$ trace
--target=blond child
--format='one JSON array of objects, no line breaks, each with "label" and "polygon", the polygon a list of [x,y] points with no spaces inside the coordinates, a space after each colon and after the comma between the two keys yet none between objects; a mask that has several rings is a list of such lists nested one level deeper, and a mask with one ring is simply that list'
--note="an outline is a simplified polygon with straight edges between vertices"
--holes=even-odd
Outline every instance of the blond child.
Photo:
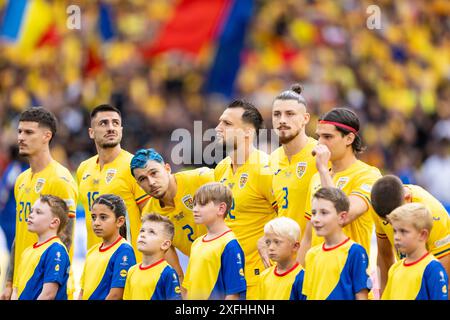
[{"label": "blond child", "polygon": [[284,217],[280,217],[272,220],[267,223],[264,228],[264,237],[268,252],[269,258],[277,264],[263,271],[259,280],[259,300],[306,300],[302,293],[304,271],[302,267],[296,260],[297,254],[300,244],[300,228],[297,222],[290,218]]},{"label": "blond child", "polygon": [[387,284],[382,296],[382,300],[448,300],[448,276],[442,264],[432,255],[428,251],[426,245],[429,236],[433,225],[432,215],[424,205],[419,203],[410,203],[401,206],[391,212],[387,217],[393,228],[394,232],[394,244],[397,250],[404,254],[405,258],[393,264],[389,270]]}]

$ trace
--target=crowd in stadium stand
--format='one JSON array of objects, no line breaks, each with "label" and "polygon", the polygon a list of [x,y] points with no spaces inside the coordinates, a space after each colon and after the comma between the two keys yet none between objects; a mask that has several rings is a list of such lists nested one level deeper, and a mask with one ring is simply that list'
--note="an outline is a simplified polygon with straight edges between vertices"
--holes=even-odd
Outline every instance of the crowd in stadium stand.
[{"label": "crowd in stadium stand", "polygon": [[[450,2],[444,0],[422,1],[378,1],[382,28],[371,30],[366,25],[369,15],[366,11],[373,1],[345,0],[341,1],[285,0],[282,5],[277,1],[256,1],[255,8],[242,58],[242,65],[236,81],[236,97],[248,99],[260,109],[269,128],[271,124],[271,106],[275,95],[295,82],[303,84],[312,117],[307,133],[313,135],[318,115],[337,106],[352,107],[358,114],[363,122],[361,134],[368,148],[361,159],[387,172],[396,173],[404,182],[421,184],[444,203],[450,205],[450,77]],[[122,110],[125,130],[122,146],[133,154],[139,147],[153,147],[169,159],[174,142],[169,140],[175,128],[193,129],[194,120],[202,120],[203,130],[216,127],[218,117],[231,97],[205,96],[201,90],[215,48],[206,48],[200,56],[194,58],[178,52],[164,53],[151,60],[140,57],[140,45],[150,41],[169,17],[176,1],[159,0],[130,2],[109,1],[114,7],[117,35],[112,41],[102,42],[96,33],[97,6],[91,1],[80,2],[82,17],[81,30],[62,29],[57,45],[35,49],[27,59],[13,53],[5,43],[0,44],[0,173],[8,163],[8,146],[16,143],[17,116],[27,107],[41,105],[58,115],[60,125],[52,150],[54,157],[73,171],[84,160],[95,153],[94,145],[88,136],[89,111],[99,104],[108,102]],[[54,7],[68,5],[68,1],[55,1]],[[66,15],[60,23],[65,24]]]}]

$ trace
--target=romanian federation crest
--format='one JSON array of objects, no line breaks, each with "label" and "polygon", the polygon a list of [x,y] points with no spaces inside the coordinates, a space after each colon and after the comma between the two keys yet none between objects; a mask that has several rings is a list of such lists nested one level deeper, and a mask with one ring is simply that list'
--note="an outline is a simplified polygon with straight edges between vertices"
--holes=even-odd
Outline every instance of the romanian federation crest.
[{"label": "romanian federation crest", "polygon": [[349,179],[348,177],[343,177],[339,178],[336,184],[336,186],[337,188],[342,190],[347,183],[348,183]]},{"label": "romanian federation crest", "polygon": [[116,169],[108,169],[106,173],[106,175],[105,180],[108,185],[113,179],[117,171]]},{"label": "romanian federation crest", "polygon": [[242,189],[245,185],[248,179],[248,174],[246,173],[242,173],[244,174],[241,174],[239,182],[239,187]]},{"label": "romanian federation crest", "polygon": [[187,195],[183,197],[182,200],[183,203],[188,209],[193,210],[193,199],[191,195]]},{"label": "romanian federation crest", "polygon": [[38,178],[35,186],[35,191],[36,193],[40,193],[42,190],[45,183],[45,179],[41,178]]},{"label": "romanian federation crest", "polygon": [[305,174],[307,167],[307,163],[305,162],[300,162],[298,163],[297,164],[296,173],[298,178],[300,178]]}]

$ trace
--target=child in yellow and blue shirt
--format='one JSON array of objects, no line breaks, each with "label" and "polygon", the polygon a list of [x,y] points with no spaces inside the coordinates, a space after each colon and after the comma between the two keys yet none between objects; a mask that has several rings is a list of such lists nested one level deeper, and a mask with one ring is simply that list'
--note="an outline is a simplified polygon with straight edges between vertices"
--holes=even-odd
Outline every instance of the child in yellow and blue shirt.
[{"label": "child in yellow and blue shirt", "polygon": [[259,300],[306,300],[302,292],[304,273],[302,266],[296,260],[297,252],[300,245],[299,241],[301,232],[300,227],[296,221],[290,218],[284,217],[280,217],[272,220],[267,223],[264,228],[264,237],[268,252],[269,258],[277,264],[263,271],[259,279]]},{"label": "child in yellow and blue shirt", "polygon": [[393,264],[389,270],[387,284],[382,296],[382,300],[448,300],[448,276],[442,264],[432,255],[427,251],[426,244],[433,225],[433,221],[431,213],[423,204],[417,203],[410,203],[399,207],[391,212],[387,217],[393,228],[394,234],[394,244],[397,250],[398,250],[407,257]]},{"label": "child in yellow and blue shirt", "polygon": [[66,248],[58,236],[58,233],[64,230],[69,218],[69,209],[65,201],[56,196],[48,195],[41,195],[39,199],[34,204],[27,221],[29,231],[38,235],[38,242],[24,250],[21,257],[13,287],[12,300],[67,300],[67,284],[69,273],[70,262],[68,253]]},{"label": "child in yellow and blue shirt", "polygon": [[143,259],[142,263],[134,265],[129,270],[125,286],[123,300],[180,300],[181,296],[180,283],[176,272],[164,259],[165,254],[171,246],[174,235],[174,225],[167,217],[154,213],[143,216],[142,220],[142,224],[137,241],[137,248],[143,255]]},{"label": "child in yellow and blue shirt", "polygon": [[247,287],[244,275],[245,259],[243,251],[232,230],[227,227],[224,220],[232,205],[232,194],[230,189],[218,182],[206,184],[199,188],[194,197],[194,215],[195,223],[205,225],[208,231],[205,235],[198,237],[192,245],[191,254],[183,286],[187,291],[186,296],[189,300],[193,299],[202,300],[209,299],[218,300],[245,299]]},{"label": "child in yellow and blue shirt", "polygon": [[323,243],[312,248],[308,251],[305,260],[305,273],[303,287],[303,294],[310,300],[367,300],[369,291],[372,285],[367,273],[368,263],[368,257],[365,249],[359,244],[350,239],[343,231],[342,225],[345,220],[350,206],[348,197],[340,189],[329,187],[318,189],[313,197],[311,223],[317,235],[324,238]]},{"label": "child in yellow and blue shirt", "polygon": [[92,226],[95,234],[103,239],[103,242],[94,245],[87,253],[84,269],[81,280],[81,289],[79,299],[88,300],[122,300],[128,269],[136,263],[136,259],[132,246],[125,240],[126,236],[126,230],[125,221],[127,212],[124,201],[118,196],[111,194],[105,194],[96,198],[92,206]]}]

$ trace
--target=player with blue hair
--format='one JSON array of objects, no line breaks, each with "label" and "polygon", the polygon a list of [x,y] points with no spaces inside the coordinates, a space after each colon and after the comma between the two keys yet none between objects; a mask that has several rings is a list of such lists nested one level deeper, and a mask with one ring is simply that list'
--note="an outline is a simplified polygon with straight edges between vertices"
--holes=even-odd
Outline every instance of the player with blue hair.
[{"label": "player with blue hair", "polygon": [[[197,225],[194,220],[193,211],[193,197],[198,188],[207,183],[214,181],[214,170],[205,167],[176,173],[172,173],[170,164],[166,163],[161,155],[154,148],[148,149],[141,149],[136,152],[130,163],[131,172],[139,185],[151,198],[143,210],[143,214],[153,212],[169,218],[173,223],[175,227],[175,232],[173,242],[173,246],[186,256],[190,257],[191,246],[194,240],[198,237],[206,233],[206,228],[202,225]],[[166,258],[175,269],[180,277],[180,283],[183,279],[183,271],[175,264],[179,264],[177,256],[169,258],[166,254]],[[188,259],[182,259],[182,265],[186,266]]]}]

